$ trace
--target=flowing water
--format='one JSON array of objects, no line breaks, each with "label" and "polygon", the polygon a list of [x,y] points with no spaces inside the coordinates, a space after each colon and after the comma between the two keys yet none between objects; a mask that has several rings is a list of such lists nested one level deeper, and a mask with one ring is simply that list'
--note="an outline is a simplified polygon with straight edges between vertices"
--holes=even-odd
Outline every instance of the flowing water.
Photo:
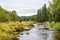
[{"label": "flowing water", "polygon": [[[55,40],[54,35],[55,37],[54,32],[54,31],[45,30],[45,29],[37,27],[33,28],[32,29],[28,31],[24,31],[19,34],[19,40]],[[41,25],[41,27],[42,27],[42,26]]]}]

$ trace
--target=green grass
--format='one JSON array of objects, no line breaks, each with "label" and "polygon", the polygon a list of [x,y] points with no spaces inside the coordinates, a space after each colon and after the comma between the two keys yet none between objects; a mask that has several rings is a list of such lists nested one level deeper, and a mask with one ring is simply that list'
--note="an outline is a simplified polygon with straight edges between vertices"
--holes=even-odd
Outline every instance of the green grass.
[{"label": "green grass", "polygon": [[60,23],[56,23],[52,26],[56,29],[54,30],[60,31]]},{"label": "green grass", "polygon": [[51,29],[58,31],[60,31],[60,23],[56,22],[57,23],[53,22],[45,22],[45,24],[51,26]]}]

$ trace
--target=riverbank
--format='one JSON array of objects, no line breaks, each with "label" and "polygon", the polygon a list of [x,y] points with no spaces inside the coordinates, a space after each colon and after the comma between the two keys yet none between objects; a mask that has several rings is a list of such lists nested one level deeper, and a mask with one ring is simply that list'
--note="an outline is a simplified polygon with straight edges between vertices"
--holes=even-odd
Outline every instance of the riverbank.
[{"label": "riverbank", "polygon": [[0,25],[0,40],[18,40],[17,36],[18,38],[18,33],[24,30],[25,27],[31,28],[33,25],[31,25],[35,23],[32,21],[18,22],[20,21],[11,21],[9,22],[1,22]]},{"label": "riverbank", "polygon": [[45,24],[50,26],[49,30],[50,29],[51,30],[60,31],[60,22],[55,22],[57,23],[53,22],[45,22]]},{"label": "riverbank", "polygon": [[[22,31],[27,30],[29,30],[34,26],[32,25],[36,23],[32,21],[25,21],[21,22],[17,21],[11,21],[9,22],[1,22],[0,25],[0,40],[18,40],[18,38],[17,38],[19,33]],[[60,23],[56,23],[52,22],[52,23],[47,22],[43,23],[49,26],[50,26],[49,30],[56,30],[60,31]]]}]

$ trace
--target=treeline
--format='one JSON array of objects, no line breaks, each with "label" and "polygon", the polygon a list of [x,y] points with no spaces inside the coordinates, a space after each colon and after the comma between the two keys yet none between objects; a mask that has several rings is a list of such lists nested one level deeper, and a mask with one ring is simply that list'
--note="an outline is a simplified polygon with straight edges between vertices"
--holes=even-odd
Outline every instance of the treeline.
[{"label": "treeline", "polygon": [[35,21],[35,15],[33,16],[22,16],[20,17],[20,21]]},{"label": "treeline", "polygon": [[28,17],[28,21],[30,18],[30,20],[40,22],[48,22],[46,21],[52,22],[52,21],[56,22],[60,22],[60,1],[58,0],[52,0],[52,3],[50,3],[49,7],[46,7],[46,4],[43,5],[42,8],[38,9],[37,14],[29,17],[28,16],[26,17],[22,17],[23,19],[21,20],[25,20],[26,18],[26,21]]},{"label": "treeline", "polygon": [[52,22],[52,21],[56,22],[60,22],[60,1],[58,0],[52,0],[52,3],[50,3],[49,8],[48,6],[47,8],[45,3],[44,6],[42,8],[38,9],[36,17],[36,21],[41,22],[46,22],[47,21]]},{"label": "treeline", "polygon": [[8,11],[4,9],[0,6],[0,22],[4,22],[11,21],[18,21],[19,20],[17,14],[15,10],[11,11]]},{"label": "treeline", "polygon": [[36,17],[36,21],[41,22],[49,21],[48,20],[48,15],[46,5],[45,3],[44,6],[42,8],[38,9]]},{"label": "treeline", "polygon": [[44,22],[49,21],[50,22],[54,21],[55,22],[60,22],[60,4],[59,0],[52,0],[52,3],[50,3],[49,7],[46,7],[46,4],[43,5],[42,8],[38,9],[37,14],[32,16],[23,16],[19,17],[16,12],[15,10],[11,11],[8,11],[4,9],[0,6],[0,22],[13,21],[19,21],[17,20],[22,21],[27,21],[31,20],[31,21]]}]

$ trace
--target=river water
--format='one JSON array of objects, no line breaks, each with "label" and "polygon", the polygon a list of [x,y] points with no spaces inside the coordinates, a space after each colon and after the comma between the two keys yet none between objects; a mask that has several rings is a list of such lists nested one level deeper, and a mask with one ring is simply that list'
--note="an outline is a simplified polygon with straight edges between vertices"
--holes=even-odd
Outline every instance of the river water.
[{"label": "river water", "polygon": [[43,29],[42,29],[35,27],[36,28],[32,28],[32,29],[28,31],[24,31],[19,34],[19,40],[55,40],[54,35],[55,37],[54,32],[55,31],[51,31]]}]

